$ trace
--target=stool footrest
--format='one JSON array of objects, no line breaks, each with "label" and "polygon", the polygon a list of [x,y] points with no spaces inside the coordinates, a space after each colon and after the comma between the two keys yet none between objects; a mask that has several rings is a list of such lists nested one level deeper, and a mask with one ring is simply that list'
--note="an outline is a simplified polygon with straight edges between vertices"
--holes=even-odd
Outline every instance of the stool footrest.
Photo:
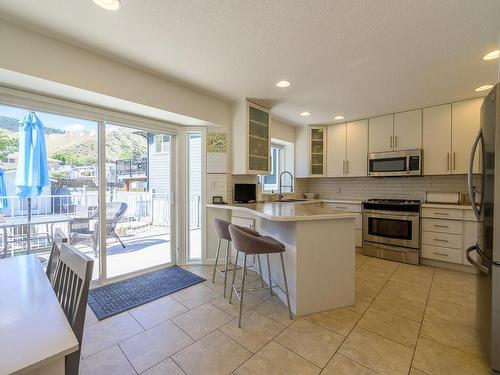
[{"label": "stool footrest", "polygon": [[[220,269],[217,267],[215,267],[215,270],[223,277],[225,272],[230,272],[235,270],[239,270],[243,268],[244,267],[238,266],[235,268],[230,268],[226,270],[227,269]],[[247,270],[255,267],[253,265],[245,267]]]},{"label": "stool footrest", "polygon": [[[245,288],[245,291],[251,292],[254,291],[263,290],[267,290],[276,288],[280,289],[283,293],[286,293],[283,289],[279,284],[275,283],[275,285],[263,287],[251,288]],[[235,287],[237,286],[232,286],[233,289],[237,296],[238,300],[241,300],[240,295],[240,291]],[[273,282],[275,281],[273,280],[272,280]]]}]

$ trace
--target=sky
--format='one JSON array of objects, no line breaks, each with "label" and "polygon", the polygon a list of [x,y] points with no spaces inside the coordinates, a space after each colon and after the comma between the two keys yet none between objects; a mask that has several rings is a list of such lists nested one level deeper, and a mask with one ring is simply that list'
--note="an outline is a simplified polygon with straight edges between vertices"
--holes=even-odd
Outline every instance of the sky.
[{"label": "sky", "polygon": [[[35,112],[46,128],[47,127],[55,128],[63,130],[79,132],[86,131],[90,133],[96,133],[97,129],[97,122],[71,117],[46,113],[39,111]],[[29,110],[24,108],[0,105],[0,116],[12,117],[20,120]]]}]

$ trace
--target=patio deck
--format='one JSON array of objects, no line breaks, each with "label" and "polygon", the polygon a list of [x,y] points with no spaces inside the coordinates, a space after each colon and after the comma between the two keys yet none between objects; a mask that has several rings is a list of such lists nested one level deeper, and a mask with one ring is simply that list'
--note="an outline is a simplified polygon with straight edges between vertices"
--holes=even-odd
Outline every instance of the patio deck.
[{"label": "patio deck", "polygon": [[[126,247],[124,248],[120,245],[118,241],[112,238],[108,238],[107,259],[107,277],[110,278],[122,275],[160,265],[170,263],[172,259],[170,255],[170,234],[163,231],[153,229],[137,233],[125,235],[121,237]],[[99,259],[94,257],[94,252],[91,246],[84,244],[77,244],[75,247],[94,260],[93,280],[98,279],[99,267]],[[191,238],[193,249],[201,249],[201,229],[191,229]],[[50,254],[50,248],[36,251],[39,258],[47,260]],[[191,255],[201,257],[201,252],[195,253]]]}]

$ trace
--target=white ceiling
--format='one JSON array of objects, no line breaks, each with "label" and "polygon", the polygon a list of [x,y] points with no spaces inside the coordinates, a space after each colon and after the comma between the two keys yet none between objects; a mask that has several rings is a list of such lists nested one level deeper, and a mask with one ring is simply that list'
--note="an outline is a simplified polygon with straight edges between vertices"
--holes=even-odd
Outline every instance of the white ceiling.
[{"label": "white ceiling", "polygon": [[[477,96],[473,89],[479,85],[497,82],[498,60],[486,62],[481,59],[484,54],[497,48],[500,32],[500,0],[376,0],[260,0],[242,1],[220,0],[122,0],[123,7],[118,12],[108,12],[96,6],[92,0],[0,0],[0,14],[5,18],[73,43],[231,100],[248,97],[270,100],[274,105],[273,112],[275,116],[296,124],[332,122],[335,115],[342,114],[349,120]],[[282,78],[291,81],[293,85],[286,89],[278,89],[273,85]],[[307,110],[313,114],[307,118],[300,117],[299,113]]]}]

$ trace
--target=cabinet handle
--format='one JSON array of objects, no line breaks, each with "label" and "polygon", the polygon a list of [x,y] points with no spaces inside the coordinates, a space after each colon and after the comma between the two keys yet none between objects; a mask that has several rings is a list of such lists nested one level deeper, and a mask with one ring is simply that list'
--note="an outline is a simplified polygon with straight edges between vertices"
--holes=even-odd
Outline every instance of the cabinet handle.
[{"label": "cabinet handle", "polygon": [[345,174],[345,160],[343,160],[342,165],[342,174]]},{"label": "cabinet handle", "polygon": [[339,209],[347,209],[347,207],[343,206],[337,206],[334,208]]},{"label": "cabinet handle", "polygon": [[449,216],[449,213],[445,212],[434,212],[434,215],[447,216]]},{"label": "cabinet handle", "polygon": [[453,152],[453,170],[457,169],[456,168],[456,152]]},{"label": "cabinet handle", "polygon": [[433,226],[437,228],[444,228],[448,229],[450,227],[446,225],[440,225],[434,224]]},{"label": "cabinet handle", "polygon": [[349,162],[350,161],[346,160],[346,174],[349,174]]},{"label": "cabinet handle", "polygon": [[393,146],[393,136],[390,136],[390,147],[392,150]]},{"label": "cabinet handle", "polygon": [[397,148],[398,147],[397,136],[394,136],[394,148]]},{"label": "cabinet handle", "polygon": [[444,242],[448,243],[450,241],[443,239],[435,238],[432,240],[439,242]]},{"label": "cabinet handle", "polygon": [[449,170],[450,170],[450,154],[448,151],[447,155],[447,159],[446,164],[447,165],[446,169]]},{"label": "cabinet handle", "polygon": [[448,257],[449,255],[445,253],[433,252],[434,255],[443,256],[444,256]]}]

